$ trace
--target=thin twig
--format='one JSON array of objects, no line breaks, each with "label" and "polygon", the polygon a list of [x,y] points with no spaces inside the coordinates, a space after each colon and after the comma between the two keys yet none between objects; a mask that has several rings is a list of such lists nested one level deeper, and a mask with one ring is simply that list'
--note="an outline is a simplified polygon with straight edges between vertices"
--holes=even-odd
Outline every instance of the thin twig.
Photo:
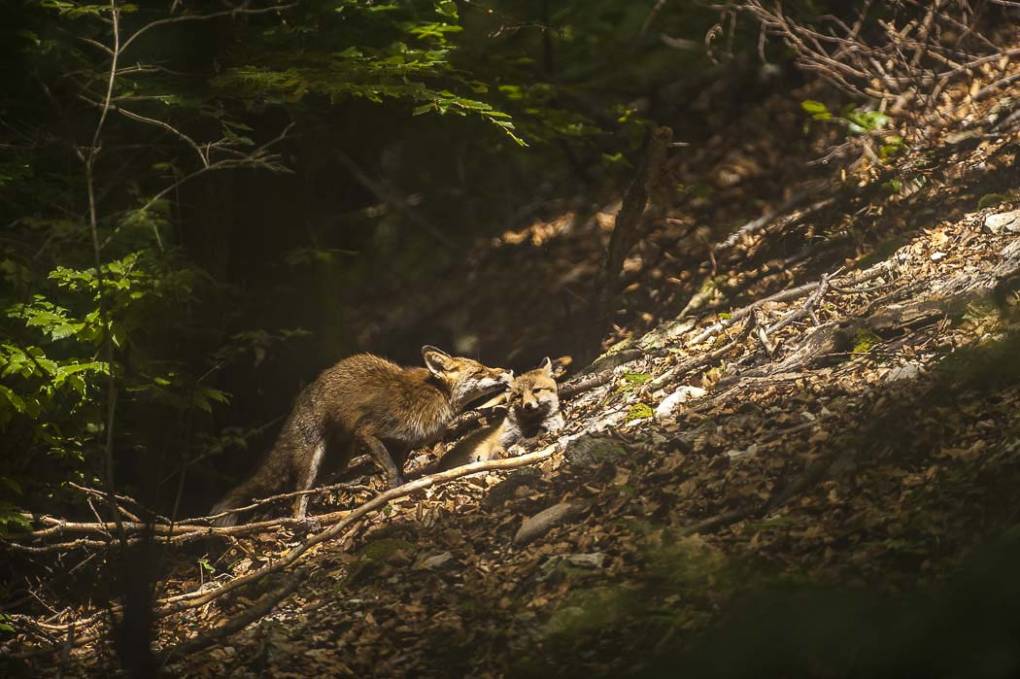
[{"label": "thin twig", "polygon": [[105,469],[104,481],[107,498],[117,526],[119,539],[123,547],[127,543],[116,502],[113,455],[114,429],[117,396],[117,388],[114,367],[114,354],[111,317],[105,294],[105,276],[102,269],[101,250],[98,234],[98,223],[95,193],[94,168],[100,152],[102,133],[110,107],[116,80],[117,67],[120,51],[119,10],[115,0],[110,0],[112,36],[113,42],[105,97],[87,154],[83,157],[88,201],[88,217],[97,283],[97,294],[100,316],[104,331],[102,343],[107,372],[106,421],[104,452]]},{"label": "thin twig", "polygon": [[125,50],[139,37],[150,30],[159,26],[194,21],[206,21],[226,16],[253,15],[286,10],[295,7],[296,3],[285,5],[278,5],[262,8],[237,7],[222,11],[206,14],[184,15],[156,20],[141,27],[125,40],[121,50]]}]

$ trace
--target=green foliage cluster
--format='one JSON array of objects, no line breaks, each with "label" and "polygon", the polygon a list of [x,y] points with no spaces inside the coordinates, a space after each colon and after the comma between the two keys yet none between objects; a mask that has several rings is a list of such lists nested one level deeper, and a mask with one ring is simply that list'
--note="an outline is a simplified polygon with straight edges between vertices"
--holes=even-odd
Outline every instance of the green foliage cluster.
[{"label": "green foliage cluster", "polygon": [[[849,135],[864,135],[875,134],[887,127],[890,122],[889,116],[881,111],[867,109],[854,104],[846,104],[839,113],[835,114],[829,110],[828,106],[822,102],[808,99],[801,102],[802,109],[810,116],[811,120],[836,123],[845,127]],[[898,134],[882,134],[882,143],[879,147],[879,156],[883,159],[889,158],[905,150],[905,140]]]},{"label": "green foliage cluster", "polygon": [[[413,104],[412,115],[431,113],[477,116],[498,127],[516,143],[525,146],[508,114],[474,95],[486,95],[489,86],[452,66],[453,36],[462,31],[454,0],[427,0],[415,2],[373,2],[369,0],[341,0],[337,2],[307,2],[297,7],[293,21],[263,28],[255,50],[242,49],[244,62],[226,69],[211,81],[220,93],[236,97],[253,106],[293,105],[318,94],[332,103],[358,97],[379,104],[388,99],[405,100]],[[294,51],[296,41],[304,48]]]}]

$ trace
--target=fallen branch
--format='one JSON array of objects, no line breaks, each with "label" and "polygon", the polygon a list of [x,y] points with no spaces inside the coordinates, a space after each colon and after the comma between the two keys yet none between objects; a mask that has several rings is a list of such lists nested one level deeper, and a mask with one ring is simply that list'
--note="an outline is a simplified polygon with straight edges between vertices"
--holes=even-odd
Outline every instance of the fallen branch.
[{"label": "fallen branch", "polygon": [[611,370],[607,369],[599,373],[587,377],[576,382],[568,383],[559,388],[559,397],[564,400],[568,400],[579,394],[603,385],[609,382],[613,379],[614,375]]},{"label": "fallen branch", "polygon": [[[131,512],[126,508],[120,505],[127,503],[134,505],[137,510],[144,512],[149,513],[148,509],[144,507],[141,503],[128,496],[120,495],[113,496],[118,503],[118,510],[131,521],[142,522],[138,515]],[[90,487],[77,484],[73,482],[68,482],[69,486],[87,495],[105,500],[106,496],[105,492]],[[157,515],[157,517],[169,523],[169,519]]]},{"label": "fallen branch", "polygon": [[829,285],[830,278],[839,275],[842,271],[844,267],[840,267],[835,273],[823,275],[816,288],[809,297],[806,303],[799,309],[794,310],[790,312],[777,322],[765,329],[767,333],[774,333],[788,325],[807,316],[812,313],[814,308],[821,300],[829,289]]},{"label": "fallen branch", "polygon": [[[259,499],[243,507],[213,515],[186,519],[179,522],[168,521],[149,523],[136,521],[123,522],[123,528],[128,535],[134,536],[151,531],[151,535],[146,538],[163,543],[178,543],[213,536],[237,536],[289,526],[304,525],[305,521],[286,517],[225,527],[207,525],[217,518],[233,513],[242,512],[303,495],[322,495],[338,489],[351,489],[352,483],[338,483],[308,490],[290,492]],[[13,536],[15,538],[36,540],[73,534],[96,534],[106,536],[117,526],[112,522],[76,522],[45,515],[37,517],[29,514],[22,514],[26,518],[48,526],[31,532]],[[16,551],[31,553],[44,553],[82,547],[109,547],[109,541],[90,540],[84,538],[67,542],[53,543],[41,546],[21,544],[12,540],[3,541],[4,546]],[[143,538],[132,537],[132,542]],[[131,499],[118,495],[118,499]]]},{"label": "fallen branch", "polygon": [[99,540],[88,538],[81,538],[66,542],[56,543],[39,546],[33,545],[25,545],[7,540],[0,542],[5,549],[18,552],[36,554],[52,553],[62,551],[68,551],[81,548],[106,548],[112,545],[109,540]]},{"label": "fallen branch", "polygon": [[712,246],[712,251],[717,252],[732,248],[744,238],[752,235],[764,229],[776,221],[784,219],[788,222],[796,222],[811,214],[831,205],[835,202],[835,198],[825,198],[791,214],[786,214],[791,210],[799,205],[807,198],[818,194],[829,183],[825,181],[812,183],[806,188],[793,195],[782,203],[780,207],[746,223],[732,232],[723,240]]},{"label": "fallen branch", "polygon": [[717,349],[706,354],[689,359],[666,371],[648,383],[648,388],[658,388],[675,377],[681,377],[693,370],[716,361],[734,348],[748,336],[755,327],[755,318],[752,314],[737,336]]},{"label": "fallen branch", "polygon": [[[765,329],[765,333],[772,333],[803,316],[808,315],[830,288],[845,294],[856,294],[854,286],[888,273],[889,269],[885,263],[881,263],[841,283],[838,287],[830,280],[842,272],[842,267],[816,281],[778,292],[751,303],[730,313],[728,317],[720,320],[703,329],[695,336],[682,342],[685,346],[692,347],[702,343],[711,337],[752,315],[765,304],[790,301],[814,294],[805,307],[789,314],[771,327]],[[646,356],[658,356],[669,352],[668,348],[644,350],[639,348],[631,348],[608,354],[596,360],[589,369],[580,374],[589,375],[560,386],[560,398],[567,399],[610,382],[615,377],[611,369],[627,362]],[[693,359],[656,379],[657,384],[673,376],[677,371],[686,372],[703,363],[713,360],[722,349],[711,354]],[[727,345],[723,350],[728,350],[732,345]],[[594,370],[600,370],[595,374],[589,374]],[[599,368],[600,363],[606,367]]]},{"label": "fallen branch", "polygon": [[[511,458],[477,462],[421,478],[385,492],[381,493],[352,511],[344,511],[309,517],[307,524],[333,524],[328,528],[307,538],[278,559],[259,569],[230,581],[218,588],[204,591],[198,590],[168,597],[158,600],[153,615],[157,619],[191,608],[205,605],[232,591],[252,583],[272,573],[281,571],[297,562],[311,547],[342,534],[353,524],[372,512],[378,511],[395,499],[475,473],[523,467],[549,459],[559,448],[560,443],[554,443],[539,451]],[[26,620],[50,632],[65,632],[74,624],[80,629],[98,623],[101,617],[121,613],[124,608],[120,605],[111,605],[108,610],[100,611],[86,618],[67,624],[52,625]],[[37,649],[30,649],[24,652],[32,655],[43,654],[60,650],[60,646]],[[79,637],[77,645],[96,639],[96,635]]]},{"label": "fallen branch", "polygon": [[383,507],[393,500],[436,485],[479,472],[518,468],[548,459],[558,449],[558,444],[553,444],[540,451],[512,458],[485,461],[470,464],[421,478],[382,493],[350,512],[338,512],[310,517],[309,522],[329,523],[340,519],[329,528],[308,538],[285,554],[281,559],[258,570],[233,580],[214,590],[203,592],[192,592],[160,600],[156,612],[159,617],[187,608],[205,604],[232,590],[259,579],[270,573],[278,571],[296,562],[310,548],[337,535],[366,515]]},{"label": "fallen branch", "polygon": [[[819,288],[821,281],[817,281],[782,291],[753,302],[742,308],[732,312],[728,318],[719,321],[706,328],[692,338],[685,341],[685,346],[694,346],[701,343],[718,332],[729,327],[754,312],[754,310],[768,303],[792,301],[810,294]],[[882,263],[861,273],[850,280],[841,283],[841,288],[852,286],[870,280],[887,273],[889,270],[886,264]]]},{"label": "fallen branch", "polygon": [[[287,517],[224,527],[209,525],[217,519],[229,515],[248,511],[301,496],[321,496],[340,489],[351,489],[353,484],[342,482],[306,490],[287,492],[253,500],[250,504],[211,515],[187,518],[175,523],[161,516],[159,522],[145,523],[118,504],[118,508],[129,520],[122,523],[123,531],[131,537],[130,542],[148,538],[166,544],[177,544],[209,537],[232,537],[292,526],[305,525],[305,521]],[[109,533],[118,527],[112,522],[76,522],[46,515],[37,517],[30,514],[22,514],[26,519],[45,524],[45,528],[18,535],[1,543],[8,549],[25,553],[43,554],[82,548],[102,548],[110,546]],[[446,438],[456,438],[491,418],[500,408],[465,413],[450,426],[457,429],[448,433]],[[66,536],[70,534],[87,535],[94,534],[104,536],[105,540],[83,538],[43,545],[29,545],[18,541],[37,540]],[[105,499],[105,493],[88,487],[70,484],[85,494]],[[118,503],[130,503],[150,514],[139,502],[127,496],[117,495]],[[371,460],[370,456],[359,456],[351,465],[360,459]],[[344,515],[348,510],[332,514]]]},{"label": "fallen branch", "polygon": [[268,593],[252,605],[225,622],[192,639],[162,651],[160,655],[165,663],[177,657],[204,649],[214,644],[218,641],[235,633],[269,612],[284,599],[291,595],[305,579],[307,574],[304,570],[299,570],[287,578],[284,584],[272,592]]}]

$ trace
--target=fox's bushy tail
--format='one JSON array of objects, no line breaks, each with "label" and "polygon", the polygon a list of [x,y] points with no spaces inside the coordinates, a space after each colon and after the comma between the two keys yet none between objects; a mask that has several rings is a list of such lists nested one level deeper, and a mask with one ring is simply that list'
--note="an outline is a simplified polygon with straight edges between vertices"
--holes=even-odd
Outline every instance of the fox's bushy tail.
[{"label": "fox's bushy tail", "polygon": [[[277,484],[268,479],[264,478],[265,474],[257,473],[240,484],[229,492],[210,509],[210,515],[214,515],[246,505],[254,498],[265,495],[276,488]],[[237,525],[239,513],[231,513],[213,520],[213,526],[226,527]]]}]

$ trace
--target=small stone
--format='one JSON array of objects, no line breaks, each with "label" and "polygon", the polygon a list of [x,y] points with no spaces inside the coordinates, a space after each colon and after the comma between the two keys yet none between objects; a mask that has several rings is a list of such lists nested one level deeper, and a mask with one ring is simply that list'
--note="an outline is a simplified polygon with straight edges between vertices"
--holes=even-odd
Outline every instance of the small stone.
[{"label": "small stone", "polygon": [[931,261],[940,261],[946,257],[946,253],[941,251],[935,251],[930,257]]},{"label": "small stone", "polygon": [[565,556],[565,560],[570,564],[577,567],[597,569],[602,569],[605,563],[606,555],[600,552],[594,553],[574,554]]},{"label": "small stone", "polygon": [[921,373],[921,367],[916,363],[908,363],[904,365],[895,367],[891,369],[885,378],[885,382],[892,382],[916,379]]},{"label": "small stone", "polygon": [[725,451],[725,454],[732,463],[755,455],[758,449],[757,444],[752,444],[745,450],[733,449]]},{"label": "small stone", "polygon": [[423,559],[417,564],[417,569],[432,570],[436,570],[446,565],[453,560],[453,556],[451,552],[448,551],[436,554]]},{"label": "small stone", "polygon": [[660,420],[668,418],[676,409],[678,405],[685,403],[693,399],[702,397],[707,393],[704,389],[694,386],[685,385],[680,387],[664,399],[655,410],[655,415],[656,419]]},{"label": "small stone", "polygon": [[995,235],[999,235],[1005,233],[1020,233],[1020,210],[1013,211],[989,215],[985,218],[984,227],[990,232]]}]

